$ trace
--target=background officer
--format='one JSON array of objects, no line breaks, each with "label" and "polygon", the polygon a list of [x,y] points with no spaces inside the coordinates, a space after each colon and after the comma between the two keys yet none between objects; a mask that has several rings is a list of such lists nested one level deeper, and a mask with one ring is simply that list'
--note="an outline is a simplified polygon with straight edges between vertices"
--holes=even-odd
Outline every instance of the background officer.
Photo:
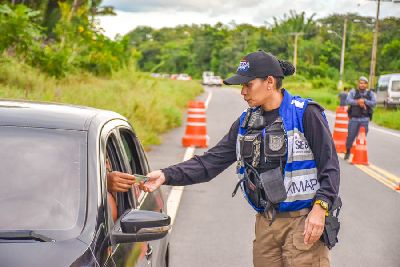
[{"label": "background officer", "polygon": [[354,141],[356,137],[359,132],[361,125],[365,128],[367,134],[368,130],[369,121],[372,119],[373,109],[376,105],[376,97],[373,91],[368,89],[368,80],[365,76],[360,76],[358,83],[358,89],[352,89],[349,93],[347,97],[347,104],[349,105],[348,114],[350,118],[348,128],[348,134],[346,142],[346,151],[344,159],[346,160],[349,159],[350,154],[350,150]]},{"label": "background officer", "polygon": [[[326,211],[337,197],[339,188],[339,164],[335,148],[323,110],[319,105],[298,97],[292,96],[285,89],[281,89],[283,77],[294,73],[294,65],[279,60],[269,53],[258,51],[245,56],[238,66],[236,75],[225,80],[224,84],[242,84],[241,94],[250,107],[234,122],[229,131],[215,146],[201,156],[195,156],[189,160],[148,174],[150,180],[140,186],[144,191],[151,192],[162,185],[186,185],[210,181],[233,163],[237,162],[237,170],[240,180],[238,184],[245,194],[251,205],[257,212],[255,240],[253,246],[253,266],[329,266],[329,251],[319,239],[324,229]],[[274,186],[269,185],[270,178],[275,181]],[[280,195],[275,192],[283,192],[284,198]],[[277,203],[270,199],[280,199]]]},{"label": "background officer", "polygon": [[348,90],[349,88],[344,86],[343,91],[342,91],[338,94],[339,102],[339,106],[344,107],[342,106],[347,106],[347,102]]}]

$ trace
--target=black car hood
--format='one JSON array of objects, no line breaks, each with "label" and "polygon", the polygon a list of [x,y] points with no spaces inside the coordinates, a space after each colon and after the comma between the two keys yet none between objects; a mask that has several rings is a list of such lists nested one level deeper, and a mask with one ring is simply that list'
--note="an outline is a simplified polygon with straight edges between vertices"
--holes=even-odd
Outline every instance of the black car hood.
[{"label": "black car hood", "polygon": [[36,266],[40,267],[47,266],[63,266],[61,267],[69,266],[82,256],[88,248],[88,245],[77,239],[54,242],[35,242],[13,243],[0,243],[0,265],[3,267],[28,266],[34,267]]}]

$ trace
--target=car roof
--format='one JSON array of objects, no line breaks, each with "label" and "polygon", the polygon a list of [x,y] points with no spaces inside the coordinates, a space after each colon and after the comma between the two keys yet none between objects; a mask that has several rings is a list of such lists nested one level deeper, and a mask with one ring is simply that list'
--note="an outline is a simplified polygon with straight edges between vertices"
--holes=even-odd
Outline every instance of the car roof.
[{"label": "car roof", "polygon": [[389,74],[381,75],[380,78],[398,78],[400,77],[400,73],[392,73],[394,74]]},{"label": "car roof", "polygon": [[12,100],[0,100],[0,126],[14,126],[27,127],[46,128],[57,129],[80,130],[88,130],[90,124],[94,118],[101,118],[100,120],[96,119],[96,123],[105,122],[115,118],[126,120],[124,117],[115,112],[87,107],[64,104],[26,101]]}]

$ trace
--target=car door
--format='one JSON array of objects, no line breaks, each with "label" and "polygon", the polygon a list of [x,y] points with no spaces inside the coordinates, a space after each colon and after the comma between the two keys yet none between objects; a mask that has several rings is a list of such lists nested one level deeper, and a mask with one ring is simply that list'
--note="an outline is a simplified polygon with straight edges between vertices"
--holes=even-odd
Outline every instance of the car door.
[{"label": "car door", "polygon": [[[108,250],[111,255],[104,264],[104,266],[127,266],[146,267],[151,266],[151,262],[145,257],[148,247],[147,242],[136,242],[138,243],[118,244],[109,244]],[[104,162],[109,161],[109,171],[129,172],[126,166],[124,152],[118,136],[117,128],[120,124],[113,122],[113,127],[105,134],[104,141],[105,145],[102,152],[103,157],[100,162]],[[136,205],[133,197],[132,189],[127,192],[107,192],[108,197],[111,194],[116,204],[117,214],[118,219],[126,210],[134,208]],[[105,209],[108,224],[107,229],[109,233],[114,225],[114,221],[111,212],[112,208],[109,201],[106,202],[107,209]],[[124,123],[122,120],[120,123]]]},{"label": "car door", "polygon": [[[136,173],[137,174],[145,175],[150,171],[146,156],[140,143],[130,127],[120,127],[118,129],[120,137],[125,154],[126,162],[128,166],[128,171],[132,174]],[[142,191],[135,185],[132,191],[134,199],[135,197],[136,208],[139,209],[161,212],[165,212],[164,207],[164,202],[160,190],[157,190],[152,193],[146,193]],[[165,258],[167,246],[167,238],[162,238],[164,239],[152,241],[148,243],[148,249],[146,253],[146,258],[152,262],[152,266],[163,266],[165,262]]]}]

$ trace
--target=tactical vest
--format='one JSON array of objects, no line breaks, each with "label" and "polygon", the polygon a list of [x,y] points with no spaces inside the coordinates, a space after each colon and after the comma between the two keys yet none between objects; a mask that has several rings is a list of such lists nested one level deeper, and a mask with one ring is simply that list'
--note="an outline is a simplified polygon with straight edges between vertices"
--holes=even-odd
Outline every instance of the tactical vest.
[{"label": "tactical vest", "polygon": [[[267,169],[275,168],[277,166],[281,166],[283,179],[282,179],[287,195],[286,199],[278,204],[276,208],[279,212],[294,211],[306,208],[311,208],[314,197],[316,192],[320,186],[317,176],[317,169],[313,154],[304,135],[303,120],[303,115],[310,99],[303,99],[296,96],[292,96],[285,90],[283,90],[284,96],[279,111],[280,118],[270,125],[257,130],[250,129],[242,126],[246,125],[245,120],[251,120],[253,117],[246,116],[249,110],[244,111],[240,118],[240,125],[238,133],[236,149],[237,155],[237,172],[239,180],[239,185],[245,198],[254,209],[258,212],[264,212],[265,208],[256,201],[261,197],[257,194],[264,194],[258,190],[254,190],[256,186],[252,181],[252,177],[247,175],[251,168],[261,173]],[[252,110],[252,113],[256,112],[262,108],[259,107]],[[246,145],[246,142],[258,145]],[[256,148],[260,146],[260,151]]]},{"label": "tactical vest", "polygon": [[[348,114],[350,118],[353,118],[369,117],[371,120],[372,118],[373,109],[367,105],[366,104],[366,109],[361,108],[359,105],[350,105],[349,109],[348,110]],[[356,89],[354,99],[357,100],[362,98],[363,99],[371,100],[372,99],[371,92],[372,91],[368,90],[365,96],[361,96],[360,91]]]}]

